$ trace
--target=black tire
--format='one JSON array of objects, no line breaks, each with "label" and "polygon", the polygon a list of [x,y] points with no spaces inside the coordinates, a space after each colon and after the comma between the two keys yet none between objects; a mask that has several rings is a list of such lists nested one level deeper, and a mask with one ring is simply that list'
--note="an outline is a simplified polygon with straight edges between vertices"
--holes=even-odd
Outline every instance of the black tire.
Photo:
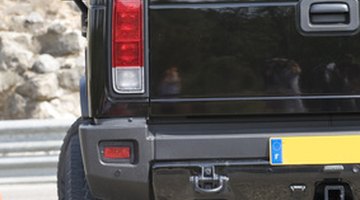
[{"label": "black tire", "polygon": [[59,158],[57,177],[57,181],[58,193],[59,200],[95,200],[91,194],[85,176],[81,153],[80,146],[78,131],[79,125],[86,122],[86,120],[79,118],[70,128],[67,133],[64,139]]}]

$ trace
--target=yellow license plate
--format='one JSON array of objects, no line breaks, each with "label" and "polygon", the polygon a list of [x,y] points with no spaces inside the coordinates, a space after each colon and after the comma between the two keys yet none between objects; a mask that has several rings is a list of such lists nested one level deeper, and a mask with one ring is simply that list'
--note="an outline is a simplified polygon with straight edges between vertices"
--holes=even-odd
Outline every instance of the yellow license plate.
[{"label": "yellow license plate", "polygon": [[306,165],[329,164],[345,164],[360,163],[360,135],[344,135],[340,136],[306,136],[284,137],[278,137],[270,138],[270,165]]}]

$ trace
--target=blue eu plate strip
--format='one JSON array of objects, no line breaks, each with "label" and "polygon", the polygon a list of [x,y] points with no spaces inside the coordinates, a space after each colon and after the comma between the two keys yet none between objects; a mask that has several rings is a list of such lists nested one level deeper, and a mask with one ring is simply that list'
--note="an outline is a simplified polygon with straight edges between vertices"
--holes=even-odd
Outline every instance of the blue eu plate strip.
[{"label": "blue eu plate strip", "polygon": [[271,164],[282,164],[283,162],[282,144],[282,139],[271,139]]}]

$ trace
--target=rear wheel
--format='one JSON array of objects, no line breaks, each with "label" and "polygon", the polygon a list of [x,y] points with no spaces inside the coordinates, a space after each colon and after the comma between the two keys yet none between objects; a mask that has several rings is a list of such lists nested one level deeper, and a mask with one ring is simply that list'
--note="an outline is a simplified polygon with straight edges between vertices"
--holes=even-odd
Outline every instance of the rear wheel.
[{"label": "rear wheel", "polygon": [[78,132],[79,125],[86,121],[80,118],[74,123],[68,131],[66,136],[65,136],[63,144],[61,148],[61,152],[59,158],[57,179],[58,181],[58,194],[59,200],[95,200],[90,191],[86,180],[84,170],[80,148],[80,144]]}]

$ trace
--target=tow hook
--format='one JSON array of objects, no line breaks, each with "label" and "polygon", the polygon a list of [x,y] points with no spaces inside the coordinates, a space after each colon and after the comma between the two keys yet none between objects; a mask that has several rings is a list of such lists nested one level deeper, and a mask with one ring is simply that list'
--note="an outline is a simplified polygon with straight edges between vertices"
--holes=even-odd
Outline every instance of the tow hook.
[{"label": "tow hook", "polygon": [[216,174],[214,166],[202,166],[201,169],[201,175],[197,176],[192,176],[190,177],[190,181],[193,185],[195,191],[201,193],[218,193],[222,191],[226,186],[229,180],[228,176],[224,176]]}]

